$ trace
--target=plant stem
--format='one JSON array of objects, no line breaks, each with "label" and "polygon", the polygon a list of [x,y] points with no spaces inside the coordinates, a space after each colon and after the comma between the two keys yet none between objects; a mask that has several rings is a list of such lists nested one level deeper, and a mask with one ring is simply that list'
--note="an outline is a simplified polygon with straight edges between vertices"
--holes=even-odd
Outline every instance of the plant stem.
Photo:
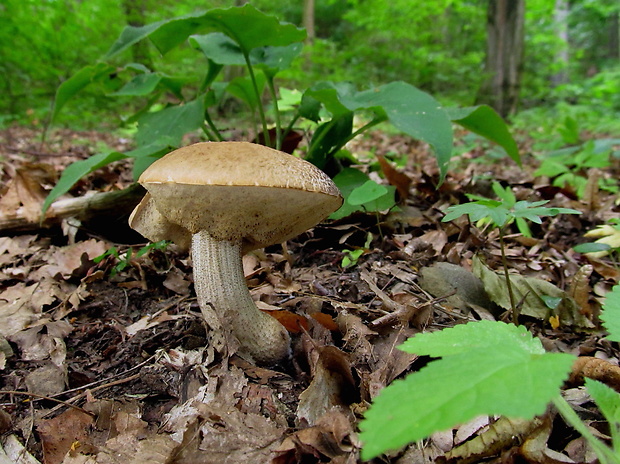
[{"label": "plant stem", "polygon": [[244,51],[244,56],[246,63],[247,68],[252,82],[253,88],[257,98],[259,115],[261,120],[263,130],[264,138],[264,142],[266,146],[271,146],[271,142],[269,134],[267,127],[267,123],[265,113],[261,101],[261,96],[258,87],[255,74],[253,68],[251,64],[250,58],[248,53]]},{"label": "plant stem", "polygon": [[336,153],[344,147],[347,143],[355,138],[362,133],[388,119],[387,117],[377,117],[368,123],[364,125],[357,130],[353,132],[350,136],[346,138],[340,143],[331,151],[330,156]]},{"label": "plant stem", "polygon": [[500,244],[501,252],[502,264],[504,270],[504,274],[508,291],[512,314],[512,320],[515,325],[519,325],[518,320],[518,313],[514,296],[511,282],[508,269],[508,264],[505,252],[505,248],[504,235],[503,229],[499,226],[499,232]]},{"label": "plant stem", "polygon": [[210,133],[206,132],[206,127],[203,126],[203,130],[209,138],[211,140],[223,141],[223,138],[216,126],[212,120],[207,110],[205,110],[205,120],[208,126],[213,132],[214,139]]},{"label": "plant stem", "polygon": [[282,143],[283,139],[282,135],[280,114],[279,112],[277,95],[274,83],[273,77],[268,75],[267,78],[267,83],[270,95],[272,99],[274,107],[275,130],[276,132],[276,142],[275,149],[281,150]]},{"label": "plant stem", "polygon": [[580,433],[589,444],[599,459],[601,464],[616,464],[620,463],[620,459],[602,442],[595,437],[581,420],[566,400],[560,395],[559,395],[552,400],[554,405],[568,424],[573,427],[576,431]]}]

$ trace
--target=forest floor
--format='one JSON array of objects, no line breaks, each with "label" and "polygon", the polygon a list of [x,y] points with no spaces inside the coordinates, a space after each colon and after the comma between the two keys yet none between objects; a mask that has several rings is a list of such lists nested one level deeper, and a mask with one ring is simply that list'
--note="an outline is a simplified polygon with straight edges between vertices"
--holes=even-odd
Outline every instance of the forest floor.
[{"label": "forest floor", "polygon": [[[424,366],[429,360],[396,349],[408,337],[477,319],[509,320],[508,312],[483,295],[482,284],[471,272],[475,255],[481,257],[490,270],[501,271],[501,256],[497,231],[469,224],[466,219],[442,223],[445,207],[467,201],[465,193],[492,197],[491,180],[510,185],[519,199],[549,199],[553,206],[575,208],[584,214],[555,216],[532,226],[533,238],[524,238],[515,229],[505,238],[510,272],[550,282],[576,302],[566,314],[533,311],[520,319],[550,350],[597,358],[617,366],[620,353],[616,344],[606,340],[597,318],[602,297],[620,278],[619,266],[610,257],[589,258],[572,250],[592,228],[620,215],[615,195],[593,188],[582,199],[533,175],[539,161],[529,154],[532,141],[522,137],[523,169],[507,159],[489,157],[486,149],[456,140],[461,152],[442,188],[436,189],[436,165],[427,147],[406,137],[376,132],[349,147],[355,154],[372,161],[374,155],[406,154],[401,176],[388,176],[407,197],[401,198],[399,210],[383,214],[357,214],[320,225],[281,246],[273,246],[243,258],[248,285],[260,308],[274,313],[289,330],[293,341],[293,357],[277,367],[258,367],[233,354],[222,354],[209,345],[193,289],[191,259],[174,246],[153,247],[138,255],[147,242],[126,226],[126,211],[110,224],[77,224],[69,218],[54,226],[0,233],[0,462],[64,464],[93,463],[360,463],[359,420],[382,387]],[[91,132],[54,131],[42,145],[37,132],[18,127],[0,131],[1,181],[0,215],[37,218],[42,202],[64,167],[105,145],[124,151],[129,142],[113,135]],[[514,439],[466,451],[465,462],[594,462],[582,438],[557,419],[550,420],[534,455],[530,428]],[[485,431],[496,418],[485,417],[372,460],[376,463],[432,463]],[[69,192],[72,197],[125,188],[132,183],[129,161],[119,161],[88,176]],[[584,393],[571,396],[590,425],[604,435],[604,425]],[[596,175],[620,179],[620,159]],[[362,253],[346,268],[342,264],[348,250]],[[582,392],[577,374],[565,391]]]}]

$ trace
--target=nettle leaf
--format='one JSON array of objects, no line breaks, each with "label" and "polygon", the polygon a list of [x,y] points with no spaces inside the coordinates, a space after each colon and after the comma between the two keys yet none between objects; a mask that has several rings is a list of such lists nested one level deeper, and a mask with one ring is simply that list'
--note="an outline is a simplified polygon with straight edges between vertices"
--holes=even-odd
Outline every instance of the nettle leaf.
[{"label": "nettle leaf", "polygon": [[255,48],[269,46],[284,46],[296,42],[302,42],[306,37],[306,31],[291,24],[280,23],[274,16],[266,15],[249,4],[239,7],[233,7],[225,9],[215,9],[202,13],[189,15],[170,20],[162,21],[138,28],[128,26],[123,32],[120,37],[107,54],[106,59],[117,55],[140,40],[149,38],[162,54],[166,53],[187,40],[190,36],[209,29],[224,33],[233,40],[246,53]]},{"label": "nettle leaf", "polygon": [[612,341],[620,342],[620,284],[616,284],[611,291],[606,294],[605,301],[603,305],[603,311],[600,316],[603,322],[605,329],[609,332],[608,339]]},{"label": "nettle leaf", "polygon": [[479,321],[429,334],[417,335],[403,344],[408,352],[445,357],[430,363],[419,371],[392,383],[377,396],[360,425],[360,438],[363,443],[362,458],[368,460],[388,450],[397,449],[409,443],[426,438],[435,432],[444,430],[480,415],[499,415],[528,419],[544,412],[547,405],[556,395],[571,369],[575,357],[562,353],[545,353],[540,342],[520,327],[493,321]]},{"label": "nettle leaf", "polygon": [[521,160],[517,145],[514,139],[510,133],[505,122],[495,110],[485,104],[480,106],[465,108],[452,108],[446,109],[451,120],[472,132],[482,136],[496,143],[503,148],[506,152],[517,164],[521,165]]},{"label": "nettle leaf", "polygon": [[613,442],[617,447],[620,443],[620,395],[610,387],[599,381],[587,378],[585,380],[586,388],[607,421],[609,425]]}]

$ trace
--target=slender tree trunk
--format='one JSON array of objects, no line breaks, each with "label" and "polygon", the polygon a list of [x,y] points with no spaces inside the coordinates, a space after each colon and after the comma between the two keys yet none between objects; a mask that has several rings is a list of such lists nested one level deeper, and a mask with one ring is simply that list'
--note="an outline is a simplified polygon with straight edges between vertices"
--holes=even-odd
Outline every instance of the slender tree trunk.
[{"label": "slender tree trunk", "polygon": [[[128,25],[135,27],[140,27],[146,25],[145,16],[146,4],[148,0],[122,0],[122,6],[126,19]],[[151,69],[153,69],[152,59],[150,54],[149,45],[147,41],[142,40],[134,45],[132,48],[133,57],[134,61],[142,64]]]},{"label": "slender tree trunk", "polygon": [[611,59],[620,59],[620,12],[616,11],[609,19],[609,29],[608,52],[608,57]]},{"label": "slender tree trunk", "polygon": [[523,61],[524,41],[524,22],[525,0],[489,0],[487,15],[487,53],[485,69],[488,77],[481,87],[476,102],[488,104],[504,117],[516,111],[518,104]]},{"label": "slender tree trunk", "polygon": [[555,2],[554,15],[557,39],[561,45],[556,54],[556,63],[558,66],[558,72],[551,77],[551,81],[554,87],[568,82],[569,45],[568,28],[569,5],[567,0],[556,0]]},{"label": "slender tree trunk", "polygon": [[314,40],[316,36],[315,25],[315,0],[303,0],[303,19],[302,17],[303,26],[306,30],[307,34],[307,43],[311,44]]}]

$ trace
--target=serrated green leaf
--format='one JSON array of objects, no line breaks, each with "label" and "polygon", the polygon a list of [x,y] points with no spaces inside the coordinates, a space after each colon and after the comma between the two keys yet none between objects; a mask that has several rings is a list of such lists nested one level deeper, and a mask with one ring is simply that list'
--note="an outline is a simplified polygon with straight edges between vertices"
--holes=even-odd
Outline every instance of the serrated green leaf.
[{"label": "serrated green leaf", "polygon": [[[445,430],[457,424],[465,422],[479,415],[502,415],[518,418],[530,418],[543,412],[551,399],[556,396],[562,383],[569,373],[574,357],[563,353],[537,353],[542,347],[535,347],[535,342],[520,330],[505,339],[500,335],[486,333],[495,330],[491,325],[478,329],[477,322],[431,334],[425,341],[433,344],[432,352],[456,352],[441,359],[430,363],[418,372],[411,374],[405,379],[396,381],[382,391],[374,401],[360,425],[360,438],[364,444],[361,458],[370,459],[390,449],[397,449],[408,443],[423,439],[437,431]],[[461,336],[468,338],[460,349],[442,348],[440,342],[431,342],[433,334],[459,341]],[[477,348],[475,338],[485,334],[489,338]],[[511,329],[497,325],[502,335],[509,334]],[[442,334],[457,329],[457,336]]]},{"label": "serrated green leaf", "polygon": [[585,380],[586,388],[607,421],[611,432],[612,442],[617,451],[620,446],[620,394],[608,386],[599,381],[587,378]]},{"label": "serrated green leaf", "polygon": [[451,108],[446,110],[451,120],[465,128],[494,142],[501,146],[506,152],[517,164],[521,165],[521,161],[517,145],[514,139],[510,133],[504,120],[491,107],[484,105],[467,108]]},{"label": "serrated green leaf", "polygon": [[600,316],[605,328],[609,333],[607,338],[612,341],[620,342],[620,284],[616,284],[611,291],[606,294],[603,306],[603,311]]},{"label": "serrated green leaf", "polygon": [[545,350],[539,340],[535,338],[524,326],[519,326],[493,321],[483,320],[455,326],[452,328],[431,333],[421,333],[410,338],[398,347],[402,351],[423,356],[440,357],[463,353],[472,350],[493,350],[497,346],[507,344],[518,349],[531,354],[544,354]]}]

